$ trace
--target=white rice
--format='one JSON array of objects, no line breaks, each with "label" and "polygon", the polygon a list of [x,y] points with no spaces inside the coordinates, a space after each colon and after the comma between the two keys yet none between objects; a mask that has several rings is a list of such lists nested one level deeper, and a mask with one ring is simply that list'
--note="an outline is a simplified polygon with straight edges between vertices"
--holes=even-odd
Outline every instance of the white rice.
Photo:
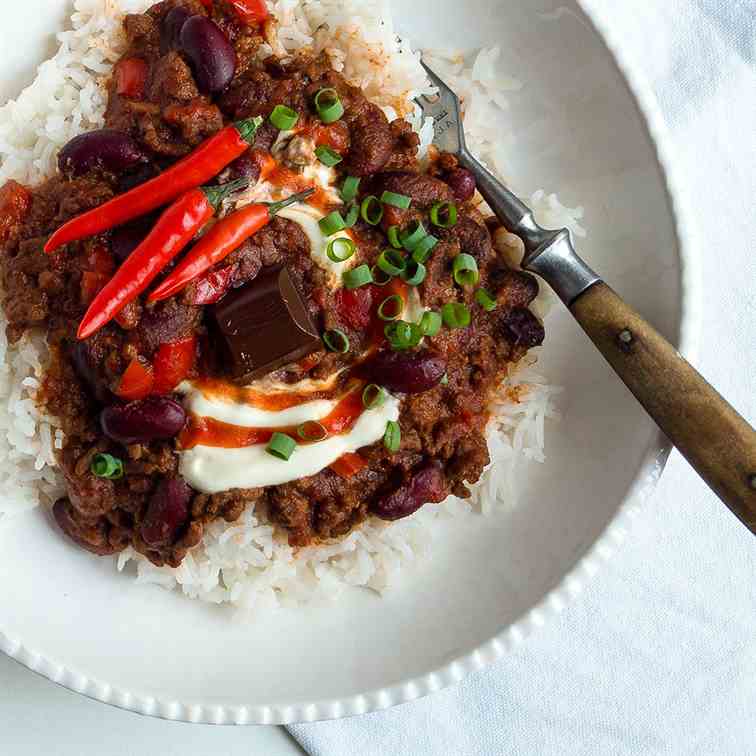
[{"label": "white rice", "polygon": [[[438,519],[507,510],[516,500],[514,471],[545,458],[545,420],[556,415],[553,398],[558,391],[532,369],[535,357],[531,357],[503,387],[488,433],[492,461],[467,502],[451,497],[440,505],[423,507],[415,516],[390,524],[372,520],[338,543],[296,551],[249,507],[238,523],[215,522],[208,527],[203,544],[191,552],[178,569],[157,568],[129,548],[116,559],[119,571],[134,560],[137,581],[181,589],[186,596],[214,603],[229,603],[258,614],[261,610],[334,599],[348,586],[363,586],[382,592],[396,582],[405,567],[428,552]],[[76,134],[102,126],[106,97],[103,84],[124,47],[121,15],[146,9],[152,0],[76,0],[71,30],[58,33],[59,51],[39,68],[36,80],[15,100],[0,108],[0,183],[10,178],[35,185],[54,172],[57,151]],[[327,52],[334,66],[384,108],[388,116],[405,115],[420,134],[422,150],[427,150],[433,136],[432,122],[423,120],[411,98],[433,91],[419,63],[419,56],[395,35],[386,0],[276,0],[269,4],[279,22],[278,35],[260,52],[286,54],[305,46]],[[52,451],[65,441],[53,418],[42,415],[34,401],[48,352],[43,336],[35,333],[11,349],[6,342],[4,317],[0,313],[0,518],[52,500],[63,490]],[[469,59],[441,50],[426,52],[432,64],[462,96],[469,146],[500,176],[508,179],[507,158],[515,135],[503,137],[500,130],[511,97],[523,85],[498,71],[499,48],[490,48]],[[567,226],[582,236],[582,209],[564,207],[555,195],[540,191],[528,198],[540,220],[549,227]],[[517,265],[522,257],[521,241],[503,231],[496,239],[497,247]],[[543,317],[550,295],[545,286],[533,309]]]}]

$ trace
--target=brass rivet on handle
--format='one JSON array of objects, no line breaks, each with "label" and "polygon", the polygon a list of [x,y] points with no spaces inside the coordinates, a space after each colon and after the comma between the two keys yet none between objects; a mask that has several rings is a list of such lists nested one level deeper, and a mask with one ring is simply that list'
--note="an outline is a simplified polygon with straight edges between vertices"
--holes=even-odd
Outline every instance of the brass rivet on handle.
[{"label": "brass rivet on handle", "polygon": [[631,349],[635,340],[634,335],[630,329],[625,328],[617,334],[617,341],[620,349],[625,352],[629,352]]},{"label": "brass rivet on handle", "polygon": [[748,483],[751,489],[756,490],[756,473],[754,473],[748,476]]}]

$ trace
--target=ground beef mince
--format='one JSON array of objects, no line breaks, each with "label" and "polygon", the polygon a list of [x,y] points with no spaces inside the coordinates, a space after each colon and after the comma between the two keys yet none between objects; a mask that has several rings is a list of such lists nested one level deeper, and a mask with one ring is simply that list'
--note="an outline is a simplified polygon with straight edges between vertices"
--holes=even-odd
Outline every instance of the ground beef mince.
[{"label": "ground beef mince", "polygon": [[[86,161],[32,189],[11,181],[0,189],[0,273],[8,339],[14,344],[32,329],[45,333],[51,354],[39,400],[58,420],[66,437],[57,457],[68,491],[52,508],[57,525],[73,542],[98,555],[114,554],[130,546],[158,565],[178,566],[214,520],[235,521],[253,504],[298,548],[344,536],[371,515],[393,521],[453,494],[465,498],[489,461],[484,434],[492,398],[511,367],[544,338],[543,326],[528,308],[539,291],[535,278],[510,267],[491,242],[497,224],[477,211],[470,182],[452,155],[438,155],[421,171],[418,159],[419,137],[404,119],[391,120],[333,68],[327,54],[264,57],[264,28],[241,20],[227,0],[165,0],[124,20],[128,46],[109,84],[105,128],[119,133],[139,160],[98,159],[87,151]],[[248,149],[219,173],[214,184],[242,178],[249,183],[240,204],[269,199],[273,188],[286,195],[316,185],[307,211],[318,211],[309,224],[288,212],[274,218],[173,297],[154,303],[143,292],[85,341],[77,338],[79,323],[97,294],[152,230],[161,210],[44,254],[49,235],[70,219],[154,178],[231,122],[257,116],[263,120]],[[311,475],[273,485],[197,491],[182,476],[182,455],[192,449],[196,433],[217,433],[226,447],[271,441],[274,429],[243,428],[192,416],[182,402],[187,386],[276,410],[322,398],[350,404],[353,424],[362,411],[362,391],[376,381],[398,401],[399,423],[386,435]],[[312,328],[309,347],[284,352],[284,362],[305,354],[247,386],[233,380],[215,318],[230,291],[278,280],[281,268],[299,296],[299,318]],[[333,211],[349,215],[338,193],[348,175],[360,179],[355,207],[386,196],[381,219],[359,214],[348,232],[352,244],[327,249],[312,226]],[[385,252],[397,238],[408,241],[418,226],[431,233],[419,268],[405,251]],[[314,98],[324,88],[336,92],[345,112],[335,123],[323,124],[318,116]],[[270,117],[279,105],[297,111],[296,133],[281,135]],[[327,187],[318,184],[323,146],[340,154]],[[370,271],[374,282],[354,287],[340,276],[343,270]],[[426,310],[444,316],[445,325],[422,338]],[[307,424],[283,430],[304,445],[295,454],[309,454]],[[454,278],[460,256],[477,270],[472,282]],[[325,254],[346,249],[350,256],[341,269]],[[452,202],[457,222],[437,222],[439,217]],[[344,421],[315,432],[340,433],[352,427]],[[269,300],[273,309],[289,306],[279,291]],[[264,305],[249,327],[264,330]],[[199,44],[221,34],[223,50]],[[219,212],[221,218],[234,210],[228,201]],[[226,304],[253,300],[233,295]],[[180,33],[191,18],[193,34]]]}]

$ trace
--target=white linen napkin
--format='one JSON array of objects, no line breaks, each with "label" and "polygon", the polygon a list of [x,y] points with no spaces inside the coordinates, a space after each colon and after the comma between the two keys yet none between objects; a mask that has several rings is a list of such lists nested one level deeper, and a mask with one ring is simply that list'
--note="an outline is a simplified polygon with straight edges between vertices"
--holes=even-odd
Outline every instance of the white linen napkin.
[{"label": "white linen napkin", "polygon": [[[626,544],[572,607],[500,664],[434,696],[387,711],[346,720],[291,727],[290,731],[312,756],[433,755],[576,754],[705,754],[709,756],[744,756],[756,753],[756,541],[699,481],[679,455],[674,454],[653,499],[638,518]],[[628,59],[652,85],[667,123],[703,243],[702,253],[704,319],[698,368],[756,426],[756,45],[756,0],[585,0],[620,38]]]}]

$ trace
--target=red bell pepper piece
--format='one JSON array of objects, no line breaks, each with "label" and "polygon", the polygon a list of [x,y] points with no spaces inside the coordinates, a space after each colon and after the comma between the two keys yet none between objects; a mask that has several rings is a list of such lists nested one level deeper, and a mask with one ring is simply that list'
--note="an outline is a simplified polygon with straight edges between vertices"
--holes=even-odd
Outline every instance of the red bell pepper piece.
[{"label": "red bell pepper piece", "polygon": [[340,289],[335,293],[336,308],[341,320],[352,329],[359,330],[366,328],[370,324],[373,301],[372,287],[365,286],[352,290]]},{"label": "red bell pepper piece", "polygon": [[247,182],[240,180],[221,187],[207,187],[189,190],[164,212],[148,235],[126,260],[91,304],[80,324],[77,335],[79,339],[86,339],[110,321],[130,302],[140,295],[171,260],[183,250],[196,234],[214,214],[225,197]]},{"label": "red bell pepper piece", "polygon": [[282,209],[305,199],[315,193],[313,188],[297,194],[293,195],[282,201],[270,204],[254,204],[248,205],[226,217],[214,225],[202,238],[178,265],[149,296],[148,301],[152,302],[162,300],[172,296],[182,290],[186,285],[223,260],[266,224]]},{"label": "red bell pepper piece", "polygon": [[369,465],[358,453],[346,453],[329,466],[336,474],[345,479],[349,479]]},{"label": "red bell pepper piece", "polygon": [[136,356],[130,363],[120,380],[118,387],[115,392],[118,396],[129,401],[144,399],[152,392],[154,383],[154,372],[150,364]]},{"label": "red bell pepper piece", "polygon": [[154,381],[153,392],[159,394],[166,394],[171,392],[187,375],[194,364],[197,340],[192,336],[179,341],[160,345],[154,360]]},{"label": "red bell pepper piece", "polygon": [[16,228],[28,211],[31,204],[31,193],[23,186],[14,180],[10,180],[0,188],[0,243],[6,243]]},{"label": "red bell pepper piece", "polygon": [[269,15],[265,0],[229,0],[229,3],[241,20],[248,24],[256,24],[265,21]]},{"label": "red bell pepper piece", "polygon": [[148,67],[145,61],[139,58],[127,58],[119,62],[115,67],[116,88],[117,94],[133,99],[141,99],[144,94],[144,89],[148,71]]},{"label": "red bell pepper piece", "polygon": [[43,248],[48,254],[67,243],[97,234],[141,216],[170,202],[189,190],[197,187],[216,176],[221,170],[249,148],[262,121],[259,117],[238,122],[222,129],[204,142],[190,154],[156,177],[71,220],[56,230]]}]

